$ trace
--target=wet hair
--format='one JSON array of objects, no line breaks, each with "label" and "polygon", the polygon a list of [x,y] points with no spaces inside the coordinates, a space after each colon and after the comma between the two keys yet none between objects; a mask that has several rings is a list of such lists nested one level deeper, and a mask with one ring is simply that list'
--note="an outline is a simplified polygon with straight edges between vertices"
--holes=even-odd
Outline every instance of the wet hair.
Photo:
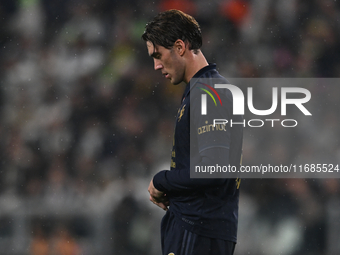
[{"label": "wet hair", "polygon": [[202,45],[202,39],[201,30],[199,25],[197,21],[191,16],[181,11],[177,10],[170,10],[159,13],[151,22],[146,24],[145,30],[141,38],[145,41],[150,41],[154,45],[159,45],[169,49],[173,46],[176,40],[180,39],[185,42],[189,43],[189,49],[197,51]]}]

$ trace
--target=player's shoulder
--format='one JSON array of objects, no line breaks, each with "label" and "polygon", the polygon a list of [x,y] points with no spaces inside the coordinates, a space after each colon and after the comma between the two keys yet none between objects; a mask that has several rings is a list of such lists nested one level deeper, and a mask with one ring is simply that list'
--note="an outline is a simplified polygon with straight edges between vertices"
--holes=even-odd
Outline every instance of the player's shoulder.
[{"label": "player's shoulder", "polygon": [[221,88],[220,84],[221,85],[229,85],[230,83],[227,78],[226,78],[223,76],[215,69],[216,70],[211,70],[210,78],[208,80],[210,84],[210,86],[214,88],[221,96],[223,96],[227,97],[228,101],[232,99],[232,94],[230,90],[225,88]]},{"label": "player's shoulder", "polygon": [[217,85],[221,85],[221,84],[225,85],[230,83],[227,78],[223,77],[225,76],[220,75],[216,69],[213,69],[206,72],[199,77],[194,77],[191,81],[191,85],[190,92],[192,96],[200,94],[203,90],[209,94],[209,92],[214,94],[221,93],[229,97],[231,96],[231,94],[230,90],[226,89],[220,89],[219,86],[215,86]]}]

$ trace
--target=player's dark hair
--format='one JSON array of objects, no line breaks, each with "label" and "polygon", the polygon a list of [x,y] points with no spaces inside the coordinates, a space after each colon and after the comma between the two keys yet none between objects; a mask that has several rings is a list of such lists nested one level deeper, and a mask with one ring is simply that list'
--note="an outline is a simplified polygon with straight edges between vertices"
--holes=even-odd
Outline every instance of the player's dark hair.
[{"label": "player's dark hair", "polygon": [[199,25],[197,21],[191,16],[178,10],[167,10],[169,11],[162,12],[155,16],[153,20],[146,25],[142,38],[145,41],[149,41],[155,45],[159,45],[169,49],[173,46],[176,40],[180,39],[184,41],[189,43],[189,50],[197,50],[201,48],[202,44],[202,39],[201,30]]}]

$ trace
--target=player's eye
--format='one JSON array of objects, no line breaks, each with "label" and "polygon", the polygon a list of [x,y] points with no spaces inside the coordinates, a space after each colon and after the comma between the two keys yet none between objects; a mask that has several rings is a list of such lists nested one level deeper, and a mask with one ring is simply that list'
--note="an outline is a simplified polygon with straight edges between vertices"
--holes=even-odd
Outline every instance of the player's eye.
[{"label": "player's eye", "polygon": [[161,58],[161,54],[159,53],[154,53],[153,56],[153,58],[158,59],[160,59]]}]

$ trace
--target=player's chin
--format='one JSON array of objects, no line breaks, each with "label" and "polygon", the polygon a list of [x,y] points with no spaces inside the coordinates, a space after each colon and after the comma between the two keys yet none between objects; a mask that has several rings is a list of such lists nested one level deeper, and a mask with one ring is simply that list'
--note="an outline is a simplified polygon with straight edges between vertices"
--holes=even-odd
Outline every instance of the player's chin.
[{"label": "player's chin", "polygon": [[181,83],[183,81],[179,80],[176,80],[172,78],[171,77],[170,81],[173,85],[177,85]]}]

